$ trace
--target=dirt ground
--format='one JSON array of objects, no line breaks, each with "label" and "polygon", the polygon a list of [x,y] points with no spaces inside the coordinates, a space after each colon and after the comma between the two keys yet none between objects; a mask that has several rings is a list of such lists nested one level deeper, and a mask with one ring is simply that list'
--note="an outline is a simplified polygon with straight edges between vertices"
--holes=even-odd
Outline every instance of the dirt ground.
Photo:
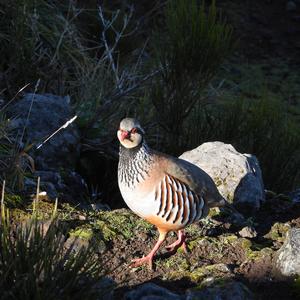
[{"label": "dirt ground", "polygon": [[[215,215],[208,224],[198,223],[187,228],[189,254],[185,255],[180,249],[173,255],[169,255],[163,247],[155,260],[155,267],[153,271],[149,270],[147,266],[136,268],[129,267],[131,259],[146,255],[156,242],[157,235],[154,227],[132,226],[132,236],[127,239],[120,235],[115,236],[107,245],[107,249],[101,255],[101,260],[105,263],[105,267],[109,270],[107,275],[118,285],[116,292],[117,299],[122,299],[125,292],[145,282],[152,282],[178,293],[183,293],[189,288],[201,286],[203,280],[213,277],[217,280],[225,280],[236,279],[245,283],[255,295],[256,299],[294,299],[297,292],[292,279],[282,278],[274,266],[274,261],[277,251],[283,243],[286,231],[291,227],[300,227],[300,203],[293,203],[280,197],[268,200],[256,216],[248,220],[256,230],[257,236],[253,238],[243,238],[238,234],[239,226],[228,223],[225,216]],[[124,209],[111,212],[118,215],[130,214],[129,210]],[[176,236],[171,234],[165,244],[169,244],[175,240]],[[133,214],[131,220],[139,220]]]}]

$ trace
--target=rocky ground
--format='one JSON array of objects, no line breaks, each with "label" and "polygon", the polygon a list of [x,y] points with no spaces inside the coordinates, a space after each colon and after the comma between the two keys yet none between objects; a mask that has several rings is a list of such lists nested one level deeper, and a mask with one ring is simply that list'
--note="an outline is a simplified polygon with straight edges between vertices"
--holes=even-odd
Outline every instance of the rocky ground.
[{"label": "rocky ground", "polygon": [[[129,266],[132,259],[148,253],[157,239],[157,233],[154,227],[142,220],[127,209],[122,209],[110,211],[98,211],[90,208],[80,209],[60,204],[58,212],[64,229],[66,240],[66,247],[73,245],[75,251],[89,244],[93,246],[103,267],[108,283],[114,285],[113,298],[107,299],[154,299],[154,295],[159,295],[160,299],[185,299],[216,299],[217,295],[222,295],[223,299],[294,299],[300,292],[298,281],[295,277],[284,277],[278,266],[278,252],[286,239],[287,232],[292,228],[300,228],[300,203],[296,196],[291,197],[269,194],[265,203],[256,215],[242,221],[232,221],[232,214],[225,211],[211,210],[210,217],[197,224],[193,224],[186,229],[188,237],[188,256],[180,250],[170,256],[163,247],[155,260],[155,267],[152,271],[145,267],[133,268]],[[52,208],[52,203],[41,201],[39,205],[39,214],[45,218]],[[285,261],[288,265],[292,265],[295,259],[289,252],[285,252]],[[170,234],[165,245],[173,242],[176,238],[175,234]],[[11,215],[20,216],[20,211]],[[22,218],[27,218],[24,212]]]}]

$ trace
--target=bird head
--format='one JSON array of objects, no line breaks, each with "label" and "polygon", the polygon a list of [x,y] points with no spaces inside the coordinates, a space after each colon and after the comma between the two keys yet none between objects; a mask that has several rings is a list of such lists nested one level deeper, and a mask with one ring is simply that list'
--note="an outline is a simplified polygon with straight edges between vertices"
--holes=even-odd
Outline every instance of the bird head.
[{"label": "bird head", "polygon": [[118,131],[117,132],[117,136],[121,144],[126,148],[133,148],[141,144],[143,140],[144,133],[145,133],[139,122],[136,119],[132,118],[125,118],[120,122],[120,126]]}]

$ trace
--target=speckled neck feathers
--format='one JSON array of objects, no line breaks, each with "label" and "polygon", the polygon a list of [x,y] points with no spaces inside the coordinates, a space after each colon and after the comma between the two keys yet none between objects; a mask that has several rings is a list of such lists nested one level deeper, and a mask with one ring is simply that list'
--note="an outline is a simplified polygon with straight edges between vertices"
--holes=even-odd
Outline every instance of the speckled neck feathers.
[{"label": "speckled neck feathers", "polygon": [[149,176],[149,172],[152,167],[153,161],[153,157],[152,152],[145,142],[134,148],[129,149],[124,147],[120,145],[119,161],[118,170],[118,175],[119,183],[126,186],[130,188],[135,188],[137,184],[145,180]]}]

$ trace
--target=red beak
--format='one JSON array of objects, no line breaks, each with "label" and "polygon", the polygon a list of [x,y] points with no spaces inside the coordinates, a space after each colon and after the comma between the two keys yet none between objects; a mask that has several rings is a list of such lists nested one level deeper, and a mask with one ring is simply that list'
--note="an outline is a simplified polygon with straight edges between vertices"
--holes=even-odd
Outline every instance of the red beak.
[{"label": "red beak", "polygon": [[122,141],[130,136],[130,133],[129,132],[124,130],[125,131],[121,131],[121,138],[120,136],[121,140]]}]

